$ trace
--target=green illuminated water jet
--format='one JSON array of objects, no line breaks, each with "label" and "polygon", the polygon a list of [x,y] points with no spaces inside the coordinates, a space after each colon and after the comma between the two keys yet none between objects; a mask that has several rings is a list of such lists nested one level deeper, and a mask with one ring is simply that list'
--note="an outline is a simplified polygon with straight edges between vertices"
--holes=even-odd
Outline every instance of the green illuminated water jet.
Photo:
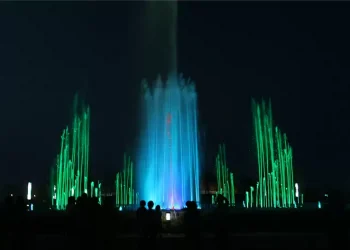
[{"label": "green illuminated water jet", "polygon": [[50,171],[50,188],[51,202],[53,209],[56,205],[56,164],[57,160],[55,158],[54,164],[51,166]]},{"label": "green illuminated water jet", "polygon": [[98,200],[98,204],[102,205],[102,184],[99,180],[97,183],[97,184],[96,188],[93,180],[90,184],[90,197],[96,197]]},{"label": "green illuminated water jet", "polygon": [[218,194],[222,195],[228,199],[230,205],[233,206],[235,205],[235,195],[234,182],[234,178],[233,173],[229,173],[229,171],[226,164],[226,151],[225,144],[221,145],[219,145],[219,151],[216,158],[216,168],[217,182]]},{"label": "green illuminated water jet", "polygon": [[117,207],[130,205],[137,204],[138,202],[138,193],[135,193],[134,186],[134,166],[132,161],[131,160],[130,155],[128,158],[126,154],[124,154],[124,167],[122,172],[116,174],[116,179],[115,183],[116,191],[116,205]]},{"label": "green illuminated water jet", "polygon": [[278,127],[273,126],[271,102],[269,101],[268,106],[264,101],[260,104],[252,100],[254,131],[257,150],[257,155],[259,174],[259,182],[257,183],[256,198],[256,207],[267,208],[275,208],[277,207],[290,208],[295,206],[294,192],[293,161],[292,147],[288,144],[286,134],[282,134]]},{"label": "green illuminated water jet", "polygon": [[69,196],[73,196],[77,198],[83,194],[88,192],[89,157],[89,149],[90,115],[90,108],[83,103],[79,104],[77,95],[74,102],[74,111],[72,127],[70,130],[68,126],[63,131],[61,138],[61,144],[60,151],[57,157],[55,183],[53,193],[54,191],[54,199],[56,199],[56,208],[60,210],[64,209],[68,203]]}]

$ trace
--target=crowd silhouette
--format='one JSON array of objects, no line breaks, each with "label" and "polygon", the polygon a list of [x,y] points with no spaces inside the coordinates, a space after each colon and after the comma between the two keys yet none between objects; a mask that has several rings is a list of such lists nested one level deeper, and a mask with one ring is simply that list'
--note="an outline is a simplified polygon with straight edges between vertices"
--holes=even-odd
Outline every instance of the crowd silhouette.
[{"label": "crowd silhouette", "polygon": [[[149,201],[146,209],[146,201],[140,200],[140,205],[136,212],[137,222],[140,239],[140,248],[143,248],[145,246],[155,246],[157,238],[162,238],[163,229],[162,220],[162,213],[161,208],[158,204],[153,210],[154,205],[154,201]],[[184,231],[186,239],[194,243],[199,241],[200,235],[200,217],[196,202],[191,201],[187,201],[185,210],[184,215]]]},{"label": "crowd silhouette", "polygon": [[[98,202],[97,197],[88,197],[86,193],[76,199],[73,196],[68,198],[68,203],[66,207],[66,214],[64,224],[64,228],[67,238],[68,244],[77,249],[84,249],[93,247],[97,247],[97,243],[102,244],[107,248],[114,239],[113,230],[116,214],[113,202],[106,199],[102,207]],[[27,247],[31,237],[28,231],[35,235],[35,230],[29,230],[29,217],[27,212],[29,208],[23,196],[16,199],[12,196],[7,196],[4,205],[2,208],[2,213],[6,219],[3,224],[2,231],[2,237],[8,249],[24,249],[24,241]],[[161,207],[158,204],[156,207],[153,201],[149,201],[146,208],[146,202],[142,200],[139,207],[136,212],[136,218],[141,247],[149,245],[154,246],[158,238],[162,238],[163,230],[163,219]],[[184,230],[187,239],[194,240],[199,239],[199,213],[196,202],[187,201],[184,215]]]},{"label": "crowd silhouette", "polygon": [[11,249],[22,249],[26,246],[31,242],[30,240],[31,232],[27,232],[26,227],[25,227],[28,223],[26,213],[27,207],[24,199],[21,195],[16,199],[12,196],[8,196],[5,200],[4,206],[2,208],[2,213],[4,217],[2,221],[1,230],[2,241],[2,245]]},{"label": "crowd silhouette", "polygon": [[[77,249],[85,249],[93,247],[102,247],[106,249],[115,241],[115,231],[111,230],[116,226],[114,223],[123,216],[116,218],[118,215],[115,210],[114,202],[110,199],[105,199],[102,207],[96,197],[88,197],[85,193],[76,200],[74,197],[69,197],[66,209],[66,219],[65,226],[66,237],[70,245]],[[25,249],[29,244],[34,245],[33,236],[35,233],[35,228],[28,229],[27,226],[31,223],[27,213],[28,205],[23,197],[19,197],[7,196],[1,212],[3,216],[1,231],[2,245],[10,249]],[[157,239],[163,238],[165,221],[160,205],[155,205],[153,201],[148,201],[146,207],[146,201],[141,200],[138,208],[136,212],[136,225],[138,234],[140,239],[139,244],[140,248],[156,246]],[[340,244],[347,245],[347,234],[345,216],[345,198],[341,192],[334,191],[330,193],[329,205],[324,209],[327,211],[330,222],[328,229],[329,246],[331,247]],[[225,248],[228,244],[230,227],[228,218],[229,212],[228,200],[223,195],[217,195],[216,200],[216,206],[213,215],[213,229],[217,243],[218,248]],[[193,243],[193,247],[197,247],[201,237],[201,216],[196,202],[191,201],[187,201],[183,214],[183,233],[190,244]],[[176,211],[171,211],[174,215]]]}]

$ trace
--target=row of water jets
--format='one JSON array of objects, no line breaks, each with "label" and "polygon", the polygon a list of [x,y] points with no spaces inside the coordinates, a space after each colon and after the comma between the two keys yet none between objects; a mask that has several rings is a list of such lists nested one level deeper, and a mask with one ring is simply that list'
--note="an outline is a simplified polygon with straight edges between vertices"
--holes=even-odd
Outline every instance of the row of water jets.
[{"label": "row of water jets", "polygon": [[[157,94],[162,87],[160,82],[156,83],[156,87],[152,100],[156,105],[166,105],[157,111],[156,106],[152,106],[149,118],[154,119],[149,121],[152,126],[147,126],[146,142],[150,142],[149,135],[153,139],[157,140],[155,131],[161,129],[169,134],[173,134],[172,138],[165,136],[160,148],[151,146],[148,150],[155,149],[159,152],[170,150],[179,154],[172,156],[168,154],[166,158],[170,165],[165,164],[152,158],[153,153],[147,151],[145,155],[147,160],[144,167],[137,172],[139,177],[144,178],[143,196],[151,195],[159,191],[150,187],[156,187],[159,180],[167,180],[169,191],[174,193],[183,200],[183,196],[199,199],[199,182],[195,182],[199,175],[198,165],[198,143],[194,139],[198,136],[195,130],[193,137],[190,133],[196,126],[196,112],[194,89],[189,87],[189,92],[184,91],[183,86],[188,86],[184,80],[174,78],[170,79],[166,88]],[[303,204],[303,194],[299,194],[298,186],[294,181],[292,148],[288,143],[286,135],[281,133],[278,127],[273,127],[271,103],[266,104],[263,100],[260,104],[253,100],[252,104],[253,110],[254,131],[258,164],[259,180],[255,186],[245,192],[244,207],[279,208],[286,208],[297,207]],[[52,197],[57,209],[64,209],[68,202],[69,196],[79,197],[83,193],[87,193],[90,188],[90,196],[99,197],[100,203],[102,190],[100,181],[96,186],[92,181],[88,187],[89,158],[90,108],[86,105],[80,104],[76,96],[74,107],[75,112],[71,129],[66,128],[61,137],[61,149],[53,173]],[[135,191],[135,178],[134,165],[130,157],[124,155],[124,169],[116,175],[115,187],[116,199],[116,206],[123,206],[137,204],[140,199],[140,194]],[[220,145],[218,154],[216,158],[217,191],[216,195],[221,194],[227,198],[230,205],[235,205],[235,191],[234,176],[227,166],[225,145]],[[174,184],[169,178],[167,167],[175,168],[177,163],[174,159],[180,160],[185,156],[181,150],[181,144],[175,141],[181,131],[190,135],[193,146],[192,150],[187,150],[188,155],[183,159],[192,159],[188,164],[191,170],[186,174],[181,174],[182,168],[172,172],[171,180],[179,180]],[[186,103],[188,120],[184,119],[185,124],[191,124],[188,130],[181,128],[181,104],[178,109],[173,108],[180,103],[182,99]],[[166,120],[155,123],[161,116],[162,111]],[[162,98],[172,93],[172,99]],[[181,167],[186,167],[188,162],[184,161]],[[157,163],[161,168],[151,167]],[[183,95],[188,96],[189,99],[183,99]],[[213,204],[216,198],[212,196]],[[190,106],[192,111],[188,114]],[[154,128],[152,124],[158,124]],[[192,103],[189,107],[187,102]]]}]

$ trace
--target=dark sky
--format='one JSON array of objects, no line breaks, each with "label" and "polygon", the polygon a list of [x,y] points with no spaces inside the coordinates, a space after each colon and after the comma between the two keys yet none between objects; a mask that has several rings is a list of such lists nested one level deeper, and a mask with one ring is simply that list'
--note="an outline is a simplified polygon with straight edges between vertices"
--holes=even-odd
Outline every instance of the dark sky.
[{"label": "dark sky", "polygon": [[[206,170],[214,166],[214,157],[219,143],[226,142],[230,167],[241,179],[255,179],[257,171],[252,132],[251,98],[271,98],[275,123],[287,134],[294,151],[296,179],[307,187],[342,186],[349,189],[349,129],[350,38],[348,33],[350,3],[294,3],[272,2],[268,3],[208,2],[182,2],[178,9],[178,69],[196,82],[199,96],[200,125],[205,134]],[[121,167],[123,151],[133,152],[137,135],[138,101],[142,77],[156,78],[157,68],[162,66],[156,46],[147,44],[146,7],[144,3],[130,2],[21,3],[17,2],[2,2],[0,10],[0,107],[1,111],[0,134],[0,185],[12,184],[23,185],[29,180],[36,184],[48,182],[49,169],[59,149],[61,130],[71,122],[71,110],[74,93],[80,91],[91,106],[92,173],[96,179],[112,182],[116,171]]]}]

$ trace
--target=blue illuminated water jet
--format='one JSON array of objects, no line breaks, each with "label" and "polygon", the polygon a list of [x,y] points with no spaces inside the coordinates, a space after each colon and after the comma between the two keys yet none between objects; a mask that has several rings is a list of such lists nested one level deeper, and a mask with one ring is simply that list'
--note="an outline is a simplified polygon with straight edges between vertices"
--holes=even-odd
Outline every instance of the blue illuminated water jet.
[{"label": "blue illuminated water jet", "polygon": [[169,76],[167,82],[162,82],[160,77],[154,82],[152,87],[149,87],[147,82],[143,80],[143,87],[142,118],[141,147],[139,152],[137,168],[138,188],[140,195],[140,199],[148,200],[152,200],[163,208],[182,208],[188,200],[200,202],[199,183],[199,155],[197,117],[197,96],[194,83],[174,74]]}]

